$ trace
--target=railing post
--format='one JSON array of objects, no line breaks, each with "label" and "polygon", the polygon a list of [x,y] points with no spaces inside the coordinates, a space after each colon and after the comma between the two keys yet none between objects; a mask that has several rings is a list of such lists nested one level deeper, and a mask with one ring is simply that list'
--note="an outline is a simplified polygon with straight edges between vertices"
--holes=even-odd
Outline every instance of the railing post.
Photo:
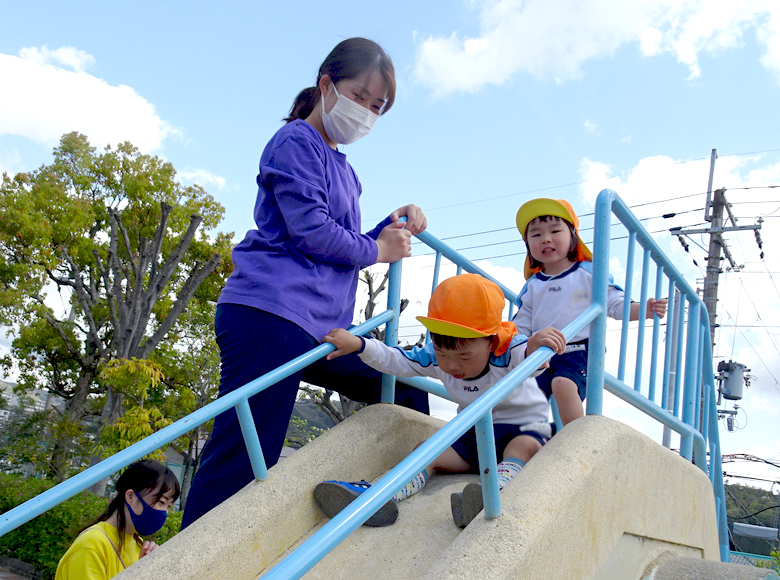
[{"label": "railing post", "polygon": [[[684,317],[684,309],[682,305],[683,298],[680,292],[671,279],[669,289],[670,306],[668,313],[666,336],[666,348],[662,400],[662,405],[672,416],[677,417],[676,412],[678,396],[677,392],[677,378],[680,373],[677,353],[680,348],[678,344],[680,336],[678,318]],[[671,431],[668,426],[664,426],[662,437],[662,445],[667,448],[671,448]]]},{"label": "railing post", "polygon": [[594,221],[593,266],[593,284],[592,303],[599,306],[601,310],[600,314],[591,322],[588,355],[586,398],[586,413],[590,415],[601,415],[603,407],[603,396],[605,369],[606,339],[606,316],[607,290],[609,277],[608,268],[612,206],[615,193],[610,190],[603,190],[598,196],[595,208]]},{"label": "railing post", "polygon": [[683,363],[683,356],[684,350],[682,346],[685,327],[686,313],[685,307],[686,299],[684,293],[679,293],[679,315],[677,321],[677,344],[675,368],[676,369],[674,391],[674,416],[677,417],[681,416],[680,409],[683,390],[682,386],[684,374]]},{"label": "railing post", "polygon": [[483,499],[485,519],[493,519],[498,517],[502,514],[498,486],[497,461],[492,416],[492,409],[482,417],[475,425]]},{"label": "railing post", "polygon": [[256,480],[265,480],[268,476],[267,467],[261,447],[255,423],[248,403],[248,399],[244,397],[236,407],[238,419],[253,471]]},{"label": "railing post", "polygon": [[[639,318],[638,323],[638,332],[637,351],[635,367],[634,389],[638,392],[641,392],[643,354],[645,339],[646,306],[648,297],[648,284],[650,261],[650,249],[645,249],[643,256],[642,278],[641,282]],[[630,296],[627,296],[624,302],[624,308],[626,303],[630,303]]]},{"label": "railing post", "polygon": [[[392,347],[398,345],[398,332],[400,312],[400,292],[402,260],[399,260],[389,265],[388,296],[387,308],[394,313],[393,318],[387,322],[385,329],[385,344]],[[384,374],[382,375],[381,402],[386,403],[394,403],[396,378],[394,375]]]},{"label": "railing post", "polygon": [[[636,239],[636,233],[629,230],[626,271],[625,286],[624,290],[625,296],[622,315],[621,337],[619,357],[618,378],[622,383],[625,379],[626,363],[626,354],[628,339],[630,312],[630,302],[633,285],[633,273]],[[595,260],[595,244],[594,246],[594,262]]]},{"label": "railing post", "polygon": [[[695,407],[697,403],[695,399],[698,377],[697,377],[699,353],[699,326],[700,312],[698,307],[689,302],[688,325],[687,330],[683,413],[682,421],[688,425],[695,427]],[[685,437],[681,442],[681,455],[687,459],[692,457],[692,437]]]},{"label": "railing post", "polygon": [[[655,402],[656,394],[657,371],[658,363],[658,351],[660,336],[660,319],[657,315],[653,315],[653,325],[651,359],[649,381],[648,399]],[[658,263],[656,271],[655,299],[657,299],[663,293],[663,267]],[[666,403],[662,402],[662,406]]]}]

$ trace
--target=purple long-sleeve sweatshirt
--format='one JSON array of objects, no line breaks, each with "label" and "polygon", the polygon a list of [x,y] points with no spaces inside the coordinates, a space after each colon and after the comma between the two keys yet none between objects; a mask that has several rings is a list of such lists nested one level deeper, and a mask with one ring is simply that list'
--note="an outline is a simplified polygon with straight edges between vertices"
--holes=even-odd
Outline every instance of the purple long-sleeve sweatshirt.
[{"label": "purple long-sleeve sweatshirt", "polygon": [[298,325],[319,341],[333,328],[349,326],[352,322],[359,270],[376,262],[378,249],[375,241],[382,229],[391,222],[389,217],[367,234],[360,234],[361,215],[359,205],[361,184],[344,154],[330,148],[315,129],[303,120],[289,122],[273,136],[262,154],[257,182],[259,187],[254,213],[257,229],[250,230],[233,251],[232,257],[235,268],[220,296],[219,302],[246,305],[275,314]]}]

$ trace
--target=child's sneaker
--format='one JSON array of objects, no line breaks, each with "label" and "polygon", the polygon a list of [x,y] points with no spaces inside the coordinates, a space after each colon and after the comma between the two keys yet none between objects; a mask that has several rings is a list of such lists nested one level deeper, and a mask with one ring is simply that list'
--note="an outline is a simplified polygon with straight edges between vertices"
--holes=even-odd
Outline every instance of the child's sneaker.
[{"label": "child's sneaker", "polygon": [[[314,499],[320,510],[329,518],[333,518],[372,485],[365,481],[355,482],[333,481],[325,481],[316,486],[314,492]],[[374,527],[384,527],[394,524],[398,516],[398,509],[396,503],[391,499],[363,524]]]},{"label": "child's sneaker", "polygon": [[465,528],[483,509],[482,491],[481,484],[471,483],[465,486],[463,492],[451,494],[451,509],[454,522],[458,527]]}]

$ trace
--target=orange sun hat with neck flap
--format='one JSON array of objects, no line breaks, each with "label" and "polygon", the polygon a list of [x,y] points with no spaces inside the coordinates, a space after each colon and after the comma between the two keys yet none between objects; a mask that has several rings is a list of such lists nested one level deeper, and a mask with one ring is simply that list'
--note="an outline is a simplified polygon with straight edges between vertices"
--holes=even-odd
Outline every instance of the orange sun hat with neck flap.
[{"label": "orange sun hat with neck flap", "polygon": [[[539,198],[527,202],[521,206],[516,215],[516,224],[521,235],[526,241],[526,231],[530,222],[537,218],[544,216],[552,216],[560,218],[572,224],[578,241],[577,252],[577,261],[592,261],[592,253],[582,240],[578,232],[579,220],[569,201],[559,199]],[[541,267],[532,268],[530,252],[525,259],[524,272],[525,278],[529,279],[533,274],[542,271]]]},{"label": "orange sun hat with neck flap", "polygon": [[497,284],[477,274],[461,274],[445,280],[436,287],[430,299],[427,317],[420,316],[416,318],[432,333],[459,338],[475,338],[496,336],[492,346],[495,354],[499,356],[507,351],[512,337],[518,332],[513,322],[502,321],[502,314],[505,303],[505,297]]}]

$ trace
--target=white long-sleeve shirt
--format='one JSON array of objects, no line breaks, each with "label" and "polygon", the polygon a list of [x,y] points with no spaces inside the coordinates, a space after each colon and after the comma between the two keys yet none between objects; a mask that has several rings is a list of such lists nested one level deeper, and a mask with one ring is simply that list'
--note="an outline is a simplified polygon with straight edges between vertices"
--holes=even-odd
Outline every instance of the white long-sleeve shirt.
[{"label": "white long-sleeve shirt", "polygon": [[[592,301],[592,263],[588,261],[577,262],[564,272],[554,276],[549,276],[541,272],[534,274],[526,283],[518,295],[516,302],[518,310],[513,320],[520,334],[531,335],[546,327],[551,327],[561,330],[589,307]],[[616,285],[610,275],[607,300],[607,315],[616,319],[622,319],[622,310],[625,297],[623,289]],[[589,338],[589,324],[573,337],[569,342],[575,342]]]},{"label": "white long-sleeve shirt", "polygon": [[[526,340],[525,336],[516,335],[512,339],[509,349],[501,357],[491,354],[486,372],[474,379],[458,379],[442,371],[437,364],[433,344],[415,348],[409,351],[396,347],[389,347],[380,341],[366,338],[364,351],[359,354],[362,361],[378,371],[404,377],[425,376],[441,380],[448,393],[458,405],[458,413],[525,360]],[[535,422],[546,422],[548,418],[548,404],[545,396],[538,387],[535,378],[530,377],[521,383],[502,401],[494,407],[492,415],[494,423],[523,425]]]}]

